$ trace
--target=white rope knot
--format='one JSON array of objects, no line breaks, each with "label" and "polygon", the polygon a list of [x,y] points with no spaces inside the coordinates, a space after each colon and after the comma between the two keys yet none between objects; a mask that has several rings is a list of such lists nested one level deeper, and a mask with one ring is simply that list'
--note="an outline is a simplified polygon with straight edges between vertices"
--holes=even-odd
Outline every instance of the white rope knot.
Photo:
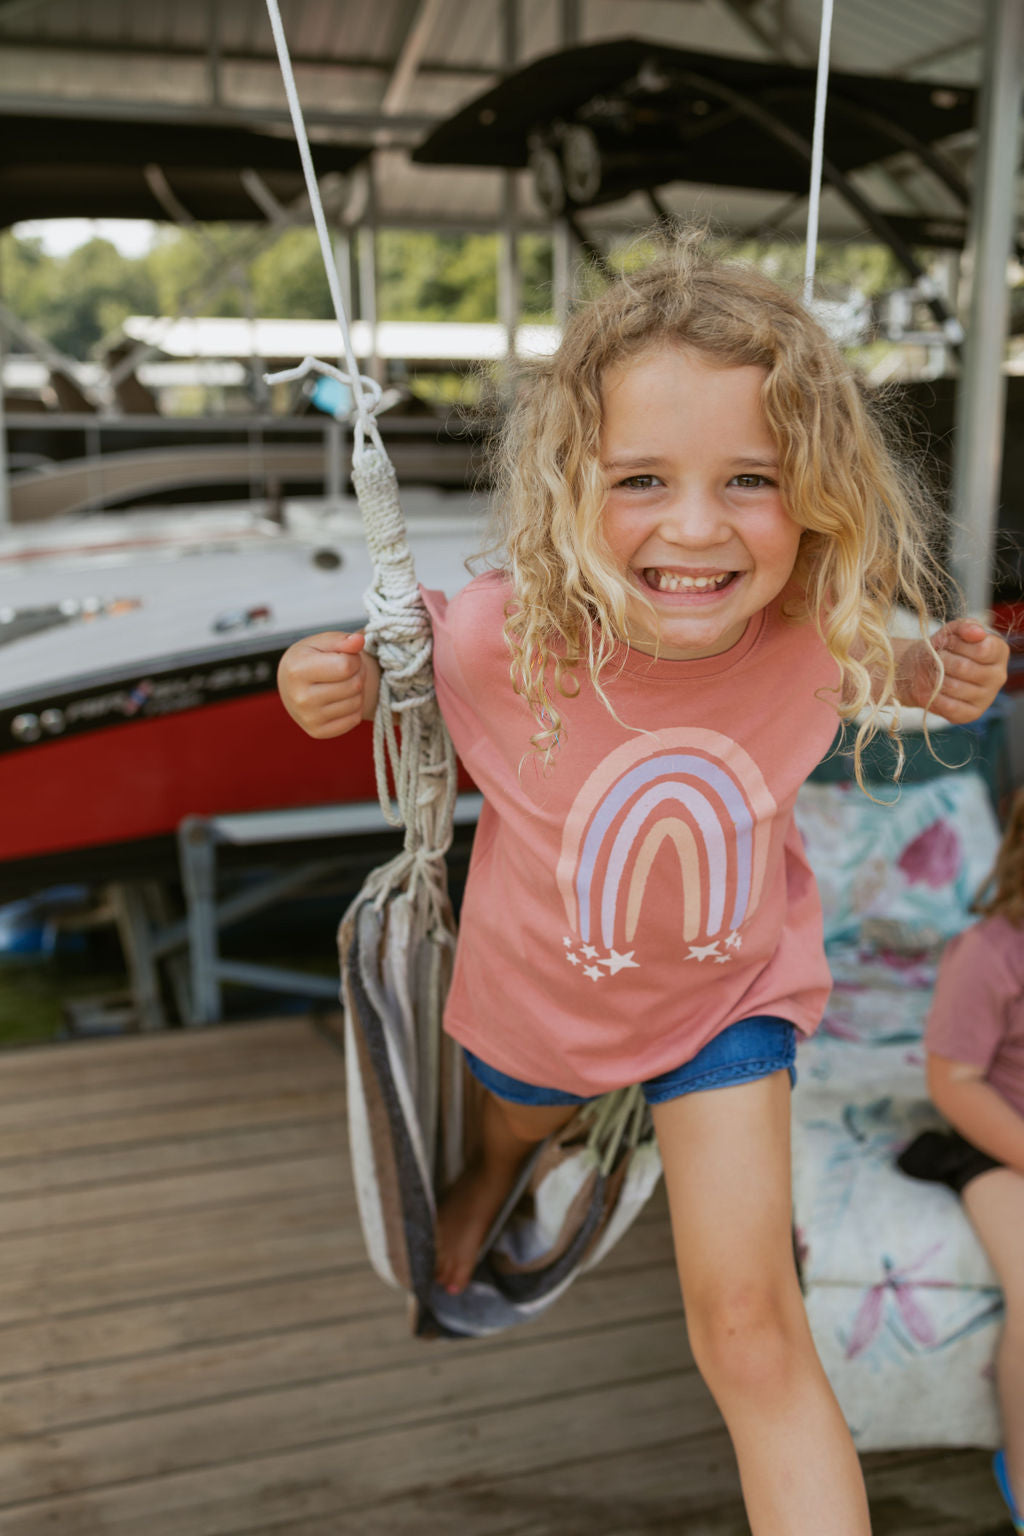
[{"label": "white rope knot", "polygon": [[314,373],[329,377],[351,389],[353,399],[350,408],[334,412],[335,419],[354,422],[355,430],[355,453],[363,447],[365,434],[369,433],[374,445],[383,452],[383,446],[376,423],[376,417],[383,402],[383,388],[375,379],[360,373],[351,373],[311,356],[307,356],[295,367],[263,375],[264,382],[269,385],[297,380]]}]

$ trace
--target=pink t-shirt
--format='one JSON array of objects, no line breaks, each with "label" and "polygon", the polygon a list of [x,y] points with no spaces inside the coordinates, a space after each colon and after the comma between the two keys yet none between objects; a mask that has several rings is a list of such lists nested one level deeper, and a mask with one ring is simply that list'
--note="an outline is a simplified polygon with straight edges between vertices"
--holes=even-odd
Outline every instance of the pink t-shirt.
[{"label": "pink t-shirt", "polygon": [[943,954],[925,1036],[927,1049],[936,1055],[983,1069],[986,1081],[1024,1116],[1024,932],[1002,916],[982,920],[951,940]]},{"label": "pink t-shirt", "polygon": [[423,593],[433,618],[438,699],[459,755],[485,797],[468,876],[454,979],[444,1018],[448,1032],[491,1065],[526,1082],[580,1094],[599,1094],[679,1067],[728,1025],[755,1014],[779,1015],[809,1034],[818,1024],[830,989],[818,895],[792,816],[797,791],[835,737],[838,668],[812,626],[784,623],[777,603],[754,619],[729,651],[700,661],[657,660],[626,647],[604,683],[616,720],[579,669],[580,693],[559,703],[566,728],[547,771],[529,743],[536,721],[513,690],[502,626],[511,588],[498,572],[475,579],[449,605],[440,593]]}]

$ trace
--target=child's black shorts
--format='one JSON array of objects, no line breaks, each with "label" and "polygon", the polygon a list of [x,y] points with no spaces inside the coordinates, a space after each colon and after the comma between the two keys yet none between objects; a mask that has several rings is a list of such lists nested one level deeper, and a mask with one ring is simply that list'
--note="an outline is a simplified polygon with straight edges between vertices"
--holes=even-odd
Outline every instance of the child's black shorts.
[{"label": "child's black shorts", "polygon": [[976,1148],[956,1131],[929,1130],[919,1134],[896,1158],[897,1165],[905,1174],[917,1179],[945,1184],[959,1195],[969,1182],[983,1173],[1005,1165]]}]

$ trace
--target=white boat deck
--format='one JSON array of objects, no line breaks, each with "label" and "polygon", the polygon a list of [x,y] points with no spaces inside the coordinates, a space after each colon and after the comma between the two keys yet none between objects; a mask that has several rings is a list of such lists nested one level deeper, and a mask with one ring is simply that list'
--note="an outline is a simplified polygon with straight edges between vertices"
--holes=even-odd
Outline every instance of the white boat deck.
[{"label": "white boat deck", "polygon": [[[66,604],[86,609],[69,620],[2,644],[3,687],[0,701],[88,686],[95,680],[154,667],[159,663],[234,654],[285,637],[363,623],[363,596],[373,574],[357,506],[352,500],[330,515],[322,505],[295,506],[285,529],[252,511],[109,514],[7,530],[0,540],[0,643],[3,639],[4,615]],[[403,494],[411,547],[421,583],[452,595],[468,580],[464,563],[481,541],[482,504],[470,495],[412,490]],[[313,558],[325,549],[333,552],[338,562],[327,566]],[[123,604],[123,611],[87,612],[95,604]],[[245,623],[244,614],[264,609],[267,616]]]}]

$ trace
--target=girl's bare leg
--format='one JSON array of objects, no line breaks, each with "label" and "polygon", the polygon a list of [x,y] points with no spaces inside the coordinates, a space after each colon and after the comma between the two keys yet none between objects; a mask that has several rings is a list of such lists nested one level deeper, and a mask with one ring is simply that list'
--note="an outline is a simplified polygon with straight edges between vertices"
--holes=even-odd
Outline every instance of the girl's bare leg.
[{"label": "girl's bare leg", "polygon": [[520,1105],[499,1099],[487,1091],[483,1107],[479,1155],[448,1190],[439,1206],[437,1222],[437,1282],[453,1294],[464,1289],[472,1276],[481,1245],[513,1185],[523,1163],[536,1146],[567,1123],[577,1111],[575,1106],[542,1106]]},{"label": "girl's bare leg", "polygon": [[785,1071],[753,1082],[689,1094],[653,1108],[654,1120],[664,1166],[679,1271],[691,1344],[696,1362],[725,1419],[735,1449],[752,1536],[870,1536],[868,1505],[855,1448],[812,1341],[791,1251],[790,1088]]},{"label": "girl's bare leg", "polygon": [[1002,1422],[1007,1472],[1018,1510],[1024,1509],[1024,1175],[1008,1168],[993,1169],[968,1182],[962,1193],[963,1204],[992,1263],[1004,1293],[1005,1319],[996,1359],[997,1389]]}]

